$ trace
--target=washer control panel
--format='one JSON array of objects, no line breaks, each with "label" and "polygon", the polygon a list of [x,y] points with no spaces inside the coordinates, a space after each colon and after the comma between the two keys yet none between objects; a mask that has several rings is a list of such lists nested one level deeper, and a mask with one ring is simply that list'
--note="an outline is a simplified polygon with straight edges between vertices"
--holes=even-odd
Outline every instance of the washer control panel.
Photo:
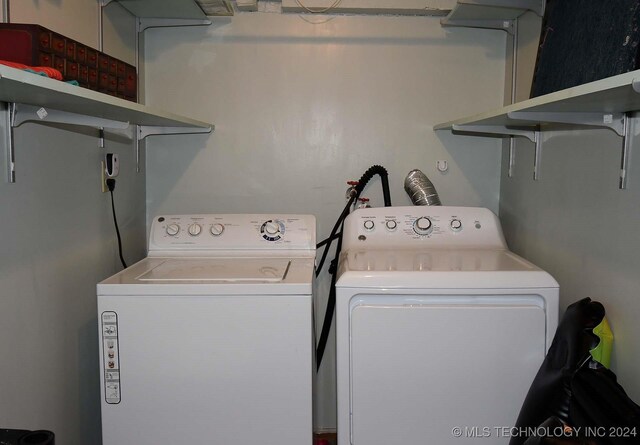
[{"label": "washer control panel", "polygon": [[411,206],[407,207],[387,207],[359,209],[350,214],[345,223],[344,246],[373,247],[400,247],[404,245],[415,247],[417,243],[427,244],[431,247],[441,246],[446,247],[491,247],[502,248],[506,246],[499,221],[494,213],[484,208],[436,206]]},{"label": "washer control panel", "polygon": [[315,217],[311,215],[225,214],[216,215],[199,214],[197,215],[161,215],[154,218],[151,228],[149,247],[149,252],[184,249],[195,250],[225,250],[296,249],[315,250],[316,236],[316,224]]}]

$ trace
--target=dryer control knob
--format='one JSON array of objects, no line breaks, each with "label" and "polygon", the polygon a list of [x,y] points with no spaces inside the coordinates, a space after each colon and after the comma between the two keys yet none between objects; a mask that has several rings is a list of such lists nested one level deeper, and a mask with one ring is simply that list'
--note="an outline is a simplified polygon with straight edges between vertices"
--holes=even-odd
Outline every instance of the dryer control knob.
[{"label": "dryer control knob", "polygon": [[225,228],[224,224],[216,223],[211,226],[210,231],[211,235],[216,236],[220,236],[224,232]]},{"label": "dryer control knob", "polygon": [[394,231],[397,227],[397,222],[394,220],[387,220],[385,224],[387,229],[390,231]]},{"label": "dryer control knob", "polygon": [[174,223],[170,224],[166,227],[166,233],[170,236],[176,236],[180,231],[180,227],[178,224]]},{"label": "dryer control knob", "polygon": [[428,235],[432,230],[433,226],[431,220],[427,217],[420,217],[414,221],[413,226],[414,232],[420,235]]},{"label": "dryer control knob", "polygon": [[195,223],[191,225],[190,225],[188,229],[189,234],[192,236],[197,236],[201,234],[202,228],[200,224]]},{"label": "dryer control knob", "polygon": [[364,228],[369,231],[373,230],[375,226],[375,224],[373,220],[365,220],[363,224]]},{"label": "dryer control knob", "polygon": [[462,222],[458,219],[453,219],[450,224],[451,230],[455,232],[462,230]]}]

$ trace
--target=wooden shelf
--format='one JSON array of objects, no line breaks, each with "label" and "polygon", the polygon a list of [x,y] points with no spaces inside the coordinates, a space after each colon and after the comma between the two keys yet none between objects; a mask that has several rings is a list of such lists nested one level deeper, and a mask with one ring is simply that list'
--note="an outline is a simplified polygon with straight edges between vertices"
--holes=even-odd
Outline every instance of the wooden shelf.
[{"label": "wooden shelf", "polygon": [[135,16],[142,18],[193,19],[202,20],[208,19],[207,18],[201,8],[192,0],[113,0],[116,1]]},{"label": "wooden shelf", "polygon": [[[627,167],[630,156],[631,127],[629,123],[630,112],[640,111],[640,70],[630,72],[538,97],[490,111],[436,125],[433,130],[446,130],[480,136],[525,137],[535,144],[534,165],[534,179],[538,178],[540,163],[540,153],[542,141],[540,133],[553,124],[566,124],[585,127],[605,128],[615,131],[622,139],[621,167],[618,187],[625,190],[627,182]],[[510,174],[513,160],[512,144],[509,155]]]},{"label": "wooden shelf", "polygon": [[442,26],[476,27],[481,28],[502,29],[509,32],[513,31],[513,21],[528,10],[532,10],[541,16],[543,12],[543,0],[459,0],[452,10],[446,17],[441,20]]},{"label": "wooden shelf", "polygon": [[435,125],[433,130],[454,130],[481,133],[482,128],[504,129],[504,136],[510,135],[509,128],[532,128],[553,123],[569,123],[579,125],[610,127],[609,123],[615,124],[618,118],[625,113],[640,110],[640,70],[637,70],[531,99],[494,110]]},{"label": "wooden shelf", "polygon": [[209,132],[214,128],[211,124],[184,117],[80,87],[20,70],[0,65],[0,101],[4,102],[31,105],[84,116],[149,127],[166,127],[175,128],[180,132]]}]

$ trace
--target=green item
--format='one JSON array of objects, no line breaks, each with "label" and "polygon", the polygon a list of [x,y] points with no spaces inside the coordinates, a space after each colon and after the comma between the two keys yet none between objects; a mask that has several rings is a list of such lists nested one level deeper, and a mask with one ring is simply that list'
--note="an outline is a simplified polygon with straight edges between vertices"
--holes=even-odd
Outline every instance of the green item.
[{"label": "green item", "polygon": [[606,318],[604,317],[601,323],[593,329],[593,333],[599,337],[600,341],[598,345],[590,351],[592,358],[607,368],[610,368],[611,353],[614,337]]}]

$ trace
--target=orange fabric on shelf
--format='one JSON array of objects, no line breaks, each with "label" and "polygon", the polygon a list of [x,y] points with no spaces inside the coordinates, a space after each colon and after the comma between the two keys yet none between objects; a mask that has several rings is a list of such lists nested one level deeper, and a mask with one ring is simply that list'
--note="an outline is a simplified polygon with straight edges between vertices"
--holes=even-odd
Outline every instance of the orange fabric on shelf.
[{"label": "orange fabric on shelf", "polygon": [[0,64],[8,66],[14,68],[24,70],[29,70],[34,71],[38,73],[44,73],[48,77],[58,80],[63,80],[62,74],[59,70],[49,67],[35,67],[22,64],[10,61],[0,60]]}]

